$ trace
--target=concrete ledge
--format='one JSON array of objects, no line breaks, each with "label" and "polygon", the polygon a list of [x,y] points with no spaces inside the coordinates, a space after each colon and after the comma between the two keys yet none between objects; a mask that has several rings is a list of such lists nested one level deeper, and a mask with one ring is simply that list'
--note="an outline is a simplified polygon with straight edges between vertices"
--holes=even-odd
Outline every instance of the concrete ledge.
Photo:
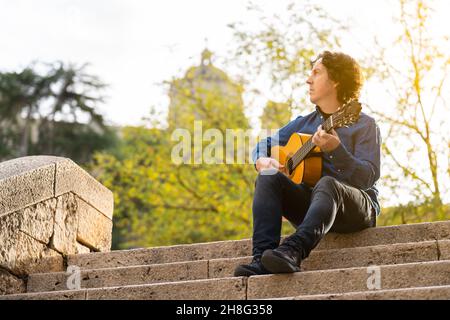
[{"label": "concrete ledge", "polygon": [[22,279],[12,274],[8,271],[4,269],[0,268],[0,296],[3,295],[18,293],[22,293],[26,292],[26,287],[25,280]]},{"label": "concrete ledge", "polygon": [[[113,197],[111,192],[69,159],[50,156],[30,156],[0,163],[0,267],[13,275],[24,277],[31,273],[63,271],[63,256],[70,254],[87,253],[91,251],[109,251],[111,246]],[[0,293],[6,292],[7,281],[2,280],[3,284],[0,288]]]},{"label": "concrete ledge", "polygon": [[246,300],[246,279],[242,277],[237,278],[229,278],[209,280],[200,280],[159,284],[155,284],[135,286],[131,286],[97,289],[87,289],[87,299],[90,300],[116,299],[125,300],[131,299],[136,300]]},{"label": "concrete ledge", "polygon": [[[375,265],[381,265],[402,264],[416,262],[437,261],[438,257],[437,245],[435,241],[428,241],[415,243],[385,245],[364,247],[312,251],[310,256],[302,262],[301,267],[302,271],[310,271],[336,269],[360,267]],[[209,272],[210,278],[216,277],[216,278],[232,276],[237,265],[250,263],[252,256],[244,257],[222,259],[213,259],[209,261]]]},{"label": "concrete ledge", "polygon": [[[157,283],[204,279],[208,278],[208,261],[196,261],[194,262],[165,264],[161,265],[138,266],[130,267],[121,267],[109,269],[87,270],[81,272],[81,288],[98,288]],[[27,287],[27,292],[61,291],[68,290],[67,281],[70,275],[63,272],[56,273],[34,274],[29,276]]]},{"label": "concrete ledge", "polygon": [[0,296],[0,300],[86,300],[86,290],[80,290],[76,291],[52,292],[36,293],[18,294],[12,295]]},{"label": "concrete ledge", "polygon": [[113,193],[105,187],[91,176],[84,170],[73,162],[72,160],[63,158],[64,159],[56,162],[55,185],[55,197],[70,192],[77,194],[82,199],[95,208],[111,220],[113,213]]},{"label": "concrete ledge", "polygon": [[424,242],[402,243],[361,247],[313,251],[308,258],[303,261],[302,266],[302,271],[307,271],[325,269],[334,269],[343,268],[362,267],[374,265],[385,265],[432,261],[438,260],[438,253],[436,241],[422,241]]},{"label": "concrete ledge", "polygon": [[370,246],[395,243],[403,243],[423,241],[428,241],[442,239],[450,239],[450,221],[441,221],[443,222],[438,222],[410,224],[390,226],[371,228],[355,233],[345,234],[331,233],[327,234],[324,240],[320,242],[316,249],[317,250],[335,249],[342,248]]},{"label": "concrete ledge", "polygon": [[51,156],[29,156],[15,159],[0,163],[0,216],[6,214],[16,211],[50,198],[59,196],[66,193],[72,192],[76,194],[107,217],[112,220],[113,208],[113,193],[105,187],[72,161],[66,158]]},{"label": "concrete ledge", "polygon": [[[110,287],[117,286],[188,280],[232,277],[236,266],[240,264],[248,264],[253,258],[249,257],[229,258],[181,262],[162,264],[155,264],[139,266],[86,270],[81,271],[81,288]],[[302,263],[302,270],[315,270],[338,269],[352,267],[360,267],[374,265],[402,264],[413,262],[436,261],[438,257],[436,241],[418,243],[398,244],[387,246],[380,246],[326,250],[313,252],[309,258]],[[63,272],[58,273],[31,274],[28,281],[28,292],[66,290],[66,283],[68,276]]]},{"label": "concrete ledge", "polygon": [[[424,287],[400,289],[385,290],[361,292],[354,292],[339,294],[309,295],[293,297],[277,298],[267,299],[270,300],[450,300],[450,286],[433,286],[429,287]],[[50,292],[42,293],[33,293],[4,296],[0,296],[0,300],[86,300],[87,290],[80,290],[78,291]],[[90,297],[93,299],[94,295]]]},{"label": "concrete ledge", "polygon": [[356,292],[340,294],[324,295],[298,296],[300,297],[281,298],[278,300],[450,300],[450,286],[434,286],[430,287],[425,287],[401,289],[385,290],[362,292]]},{"label": "concrete ledge", "polygon": [[[151,248],[145,249],[124,250],[107,253],[100,253],[85,255],[70,255],[67,263],[86,269],[108,268],[118,266],[125,266],[149,264],[157,264],[186,261],[244,257],[251,255],[251,240],[245,239],[243,240],[214,242]],[[429,241],[434,241],[438,239],[450,239],[450,221],[373,228],[350,234],[327,234],[317,248],[313,252],[324,250],[360,247]]]},{"label": "concrete ledge", "polygon": [[157,264],[189,261],[206,260],[216,258],[242,256],[248,256],[250,251],[250,244],[248,240],[239,240],[235,241],[224,241],[185,245],[180,245],[142,249],[124,250],[105,253],[100,253],[81,255],[68,255],[68,265],[76,265],[84,269],[91,269],[108,268],[124,266],[143,265]]},{"label": "concrete ledge", "polygon": [[439,255],[439,259],[442,260],[450,260],[450,240],[440,240],[438,241]]},{"label": "concrete ledge", "polygon": [[42,300],[67,299],[73,300],[78,299],[82,300],[86,299],[93,300],[246,300],[246,279],[242,277],[238,278],[229,278],[209,280],[199,280],[178,282],[159,284],[154,284],[93,289],[36,293],[19,294],[15,295],[0,296],[0,300],[33,300],[37,299]]},{"label": "concrete ledge", "polygon": [[27,157],[12,160],[0,163],[0,217],[9,213],[17,211],[26,207],[48,199],[54,196],[54,186],[55,168],[54,157]]},{"label": "concrete ledge", "polygon": [[381,276],[381,290],[367,289],[367,282],[368,275],[366,268],[357,268],[297,273],[286,275],[268,275],[251,277],[247,279],[243,277],[214,279],[116,287],[68,291],[66,295],[62,291],[18,295],[8,296],[4,299],[39,299],[67,298],[73,295],[82,299],[85,292],[86,298],[94,300],[107,299],[141,299],[150,300],[165,299],[169,300],[192,299],[204,300],[247,299],[267,299],[293,297],[288,299],[362,299],[400,298],[410,299],[415,298],[428,299],[432,298],[447,299],[450,285],[450,261],[438,261],[386,266],[380,266]]},{"label": "concrete ledge", "polygon": [[[371,275],[367,268],[351,268],[349,269],[343,269],[320,271],[300,272],[292,274],[267,275],[250,277],[248,280],[248,299],[262,299],[305,295],[328,294],[336,294],[350,292],[358,292],[369,291],[368,282]],[[450,285],[450,261],[435,261],[433,262],[425,262],[385,266],[380,266],[381,283],[381,290],[420,287]]]}]

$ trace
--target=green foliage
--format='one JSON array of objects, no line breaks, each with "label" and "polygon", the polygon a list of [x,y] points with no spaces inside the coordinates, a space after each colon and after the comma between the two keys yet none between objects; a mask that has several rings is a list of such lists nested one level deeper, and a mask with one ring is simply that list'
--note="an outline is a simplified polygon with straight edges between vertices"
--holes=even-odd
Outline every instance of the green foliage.
[{"label": "green foliage", "polygon": [[170,132],[164,130],[128,127],[123,129],[123,142],[119,150],[115,155],[106,153],[97,153],[90,169],[102,183],[114,192],[115,205],[114,224],[114,248],[123,248],[211,241],[222,239],[237,239],[251,236],[250,206],[253,192],[251,181],[256,174],[253,169],[247,165],[176,165],[171,162],[170,154],[173,143],[170,139]]},{"label": "green foliage", "polygon": [[[408,1],[400,0],[395,20],[401,28],[396,36],[396,41],[385,48],[376,48],[371,54],[376,61],[373,65],[374,77],[385,84],[386,91],[395,99],[394,107],[389,110],[380,110],[378,105],[370,111],[386,129],[387,135],[383,137],[384,173],[382,183],[390,189],[389,193],[381,196],[386,199],[399,197],[399,193],[414,200],[394,210],[388,210],[388,215],[393,215],[387,221],[431,221],[450,217],[445,211],[444,203],[449,193],[449,174],[450,138],[448,110],[448,72],[450,65],[450,60],[442,44],[448,39],[437,35],[432,28],[433,14],[433,3],[421,0]],[[396,55],[401,55],[403,59],[396,61],[390,59]]]},{"label": "green foliage", "polygon": [[100,130],[96,130],[92,127],[84,124],[69,122],[58,122],[53,125],[53,130],[49,131],[46,126],[42,125],[39,129],[39,139],[30,145],[29,151],[29,155],[52,154],[69,158],[80,164],[88,163],[92,158],[93,153],[97,151],[112,149],[115,145],[119,143],[119,139],[114,128],[106,127]]},{"label": "green foliage", "polygon": [[[16,157],[38,154],[48,154],[69,157],[79,163],[85,163],[91,159],[91,155],[94,151],[110,148],[116,143],[117,137],[113,129],[105,127],[103,118],[96,110],[97,104],[103,102],[101,91],[106,86],[95,76],[88,74],[85,70],[87,65],[79,66],[58,62],[51,64],[33,63],[19,72],[6,72],[0,73],[0,139],[2,143],[0,149],[0,159],[4,160]],[[80,118],[87,122],[82,124]]]},{"label": "green foliage", "polygon": [[[172,132],[176,129],[185,129],[193,140],[189,142],[191,154],[193,154],[194,137],[193,120],[201,120],[203,132],[213,127],[224,137],[221,149],[226,147],[225,130],[229,128],[249,128],[248,122],[244,115],[240,88],[232,83],[223,73],[211,66],[203,66],[189,70],[184,78],[171,81],[171,103],[169,115],[169,125],[167,129],[149,129],[142,127],[122,129],[122,144],[115,152],[97,153],[90,169],[100,181],[114,192],[115,204],[113,248],[139,247],[243,238],[251,236],[251,203],[253,195],[253,185],[256,174],[252,164],[193,164],[193,159],[184,164],[175,164],[171,159],[172,148],[180,141],[172,141]],[[203,148],[212,143],[201,138]],[[248,150],[248,146],[241,146]]]},{"label": "green foliage", "polygon": [[380,226],[394,225],[415,223],[435,221],[444,221],[449,219],[450,215],[450,205],[444,205],[437,209],[436,210],[436,205],[431,202],[426,202],[420,205],[411,203],[394,207],[383,208],[381,213],[377,221],[377,225]]},{"label": "green foliage", "polygon": [[[320,50],[340,48],[339,38],[347,29],[345,23],[336,20],[322,7],[310,1],[296,2],[292,1],[278,14],[263,14],[257,4],[250,3],[248,10],[256,15],[260,27],[256,29],[245,22],[239,22],[228,24],[233,31],[236,47],[229,62],[241,70],[242,76],[249,84],[248,91],[273,99],[287,102],[293,110],[300,112],[304,110],[307,102],[305,92],[307,75],[310,70],[310,61],[318,55]],[[267,86],[256,85],[262,82]]]},{"label": "green foliage", "polygon": [[[169,96],[170,102],[167,130],[159,124],[152,123],[152,129],[127,127],[122,130],[122,140],[116,149],[97,153],[88,169],[106,186],[113,190],[115,202],[113,248],[117,249],[247,238],[252,234],[251,208],[256,174],[253,165],[219,164],[212,165],[187,163],[178,165],[171,161],[171,151],[175,144],[170,137],[174,129],[185,128],[194,137],[193,124],[194,120],[202,120],[203,130],[215,128],[225,136],[225,129],[230,128],[250,129],[249,123],[244,115],[241,95],[244,91],[242,85],[233,84],[225,73],[211,65],[211,55],[208,51],[207,59],[203,57],[201,66],[189,68],[184,77],[170,82]],[[338,33],[346,29],[341,23],[332,19],[322,9],[310,4],[300,8],[292,4],[287,9],[288,19],[261,17],[261,30],[249,31],[240,23],[229,25],[235,32],[237,50],[230,61],[245,74],[243,83],[256,83],[260,76],[269,75],[271,94],[287,104],[269,102],[261,119],[263,127],[280,127],[288,121],[293,111],[303,110],[305,103],[304,87],[310,60],[319,52],[318,48],[339,48]],[[383,225],[448,218],[448,209],[439,212],[437,217],[428,205],[416,206],[383,209],[378,224]],[[285,220],[282,225],[282,234],[291,234],[294,228]],[[250,85],[246,89],[251,92],[261,94],[256,86]],[[368,67],[368,74],[375,72]],[[203,147],[209,144],[203,140]]]},{"label": "green foliage", "polygon": [[290,121],[292,114],[291,109],[289,104],[283,103],[277,103],[269,100],[264,109],[263,113],[261,117],[261,128],[266,129],[279,129]]}]

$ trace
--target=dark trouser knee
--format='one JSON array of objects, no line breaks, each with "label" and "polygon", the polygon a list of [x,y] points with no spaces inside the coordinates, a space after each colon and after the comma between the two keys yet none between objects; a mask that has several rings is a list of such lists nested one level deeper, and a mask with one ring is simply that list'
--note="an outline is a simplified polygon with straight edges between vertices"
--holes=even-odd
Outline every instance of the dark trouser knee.
[{"label": "dark trouser knee", "polygon": [[338,189],[339,181],[336,179],[330,176],[324,176],[317,182],[312,191],[312,199],[318,193],[323,192],[329,195],[335,199],[337,200],[338,193]]},{"label": "dark trouser knee", "polygon": [[266,174],[258,173],[257,177],[255,181],[255,188],[257,185],[264,186],[279,186],[280,180],[282,173],[278,171],[271,174]]}]

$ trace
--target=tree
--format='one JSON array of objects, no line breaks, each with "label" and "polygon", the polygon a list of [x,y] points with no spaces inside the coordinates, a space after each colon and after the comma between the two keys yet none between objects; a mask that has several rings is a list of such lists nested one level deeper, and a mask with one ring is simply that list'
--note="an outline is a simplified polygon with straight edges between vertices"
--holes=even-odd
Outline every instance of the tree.
[{"label": "tree", "polygon": [[[41,115],[43,131],[47,133],[47,138],[43,141],[47,142],[45,150],[48,153],[54,153],[55,130],[56,118],[71,123],[79,123],[79,117],[88,118],[86,121],[92,126],[97,126],[97,131],[101,132],[105,130],[103,116],[97,112],[97,105],[104,102],[104,98],[100,92],[107,86],[95,76],[88,74],[85,70],[88,65],[86,64],[79,67],[73,64],[64,65],[61,61],[51,66],[49,72],[46,77],[52,79],[50,94],[48,97],[50,107],[46,114]],[[88,132],[91,136],[95,136],[95,129]]]},{"label": "tree", "polygon": [[[242,95],[245,91],[242,83],[249,83],[264,72],[270,72],[273,92],[281,93],[278,101],[287,101],[289,106],[299,106],[301,101],[295,100],[306,83],[306,71],[316,48],[336,44],[337,40],[333,35],[336,25],[321,9],[308,4],[300,10],[292,4],[287,8],[292,17],[285,29],[278,32],[274,23],[281,22],[280,17],[271,22],[265,18],[262,30],[254,33],[246,30],[239,24],[232,24],[238,43],[238,48],[233,58],[227,61],[241,66],[243,74],[237,84],[231,81],[226,74],[211,64],[211,53],[204,50],[200,66],[189,68],[182,79],[173,79],[170,83],[169,94],[171,102],[168,119],[168,128],[153,124],[152,128],[126,128],[123,132],[123,143],[118,151],[97,153],[91,168],[97,178],[114,192],[115,204],[115,235],[114,248],[123,248],[247,238],[252,234],[251,209],[256,172],[252,164],[232,164],[227,162],[223,151],[214,154],[221,160],[212,166],[204,162],[175,164],[171,160],[171,152],[175,142],[171,138],[173,130],[181,128],[188,130],[191,137],[195,136],[194,121],[202,121],[203,130],[212,129],[226,138],[226,129],[251,130],[249,122],[245,116]],[[247,154],[254,145],[233,143],[235,149]],[[321,30],[311,22],[316,20],[318,26],[325,21],[331,27]],[[202,139],[203,150],[213,142]],[[225,149],[227,141],[214,141],[220,146]],[[195,143],[190,142],[191,151],[195,151]],[[297,32],[302,28],[307,28],[305,32]],[[256,88],[249,85],[248,91]],[[280,90],[283,86],[289,89]]]},{"label": "tree", "polygon": [[256,99],[261,96],[268,100],[285,101],[290,107],[292,113],[304,111],[307,104],[306,97],[306,81],[310,68],[310,60],[318,55],[320,48],[340,48],[339,35],[346,31],[346,26],[335,19],[320,6],[308,1],[297,2],[293,1],[279,14],[264,15],[258,6],[251,3],[248,7],[249,12],[255,14],[260,27],[256,31],[242,22],[237,22],[229,24],[234,34],[236,47],[231,49],[227,63],[237,69],[238,73],[245,83],[249,100]]},{"label": "tree", "polygon": [[289,105],[285,103],[279,103],[272,101],[268,101],[263,111],[263,113],[260,119],[261,123],[261,128],[270,130],[275,129],[279,129],[290,121],[292,114],[291,109]]},{"label": "tree", "polygon": [[[429,3],[421,0],[410,1],[400,0],[397,20],[401,27],[401,32],[393,45],[387,49],[379,48],[380,54],[373,66],[374,76],[383,83],[395,101],[395,106],[388,111],[370,110],[386,124],[388,133],[383,142],[383,152],[387,156],[385,160],[386,166],[390,163],[389,173],[383,177],[383,181],[391,187],[392,193],[397,196],[399,192],[407,192],[412,198],[409,203],[398,208],[402,222],[430,220],[430,213],[433,219],[444,219],[449,217],[443,205],[443,195],[447,193],[449,184],[448,165],[450,138],[450,125],[448,116],[442,116],[450,112],[446,100],[450,91],[447,79],[450,57],[440,46],[429,25],[432,11]],[[395,64],[389,62],[395,55],[399,50],[403,60],[396,60]],[[419,204],[425,207],[419,210],[410,210]],[[398,215],[393,213],[392,218]]]},{"label": "tree", "polygon": [[[34,63],[19,72],[10,72],[0,73],[0,111],[2,126],[0,139],[4,141],[4,146],[0,151],[0,156],[4,158],[17,157],[35,154],[53,154],[70,157],[76,161],[81,162],[89,161],[92,151],[109,147],[116,143],[116,137],[113,130],[105,127],[103,118],[97,111],[98,104],[105,102],[101,91],[107,86],[95,76],[88,74],[85,70],[87,65],[79,66],[58,62],[51,64],[44,64]],[[32,127],[34,139],[30,141]]]},{"label": "tree", "polygon": [[[18,156],[24,156],[28,154],[29,139],[31,122],[33,117],[38,113],[40,104],[44,98],[50,96],[50,86],[53,80],[51,77],[43,77],[34,71],[33,67],[28,67],[20,72],[15,72],[0,74],[0,111],[6,125],[11,124],[18,126],[20,130],[21,139]],[[24,113],[25,117],[22,125],[21,117]]]},{"label": "tree", "polygon": [[[114,229],[114,248],[139,247],[243,238],[251,234],[250,208],[255,172],[248,164],[228,164],[223,156],[226,140],[217,141],[220,151],[213,155],[221,159],[221,164],[206,164],[202,155],[200,162],[194,164],[193,157],[186,163],[175,163],[172,159],[172,149],[179,141],[172,136],[175,129],[185,129],[193,139],[195,135],[193,121],[202,121],[203,130],[213,129],[225,138],[227,129],[239,128],[244,129],[250,128],[244,114],[240,87],[233,84],[224,72],[210,65],[204,64],[188,70],[183,78],[170,81],[171,108],[169,112],[169,123],[166,129],[154,122],[149,130],[145,127],[123,128],[123,142],[115,152],[107,152],[97,153],[90,169],[102,183],[113,190],[115,202]],[[203,151],[212,142],[199,137]],[[189,154],[193,155],[195,150],[194,140],[189,142]],[[238,148],[249,148],[233,143]]]}]

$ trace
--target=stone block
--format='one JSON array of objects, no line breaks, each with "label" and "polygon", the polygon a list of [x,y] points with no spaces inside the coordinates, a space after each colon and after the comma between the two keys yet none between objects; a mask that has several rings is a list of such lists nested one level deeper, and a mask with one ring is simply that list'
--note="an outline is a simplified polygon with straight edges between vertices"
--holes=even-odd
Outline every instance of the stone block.
[{"label": "stone block", "polygon": [[56,157],[24,157],[0,163],[0,216],[17,211],[26,207],[53,197],[54,193],[54,187],[55,165],[52,161]]},{"label": "stone block", "polygon": [[[283,297],[306,295],[327,294],[336,294],[350,292],[355,292],[370,291],[372,283],[371,279],[375,274],[372,269],[364,268],[350,268],[344,269],[303,272],[288,274],[269,275],[250,277],[248,281],[248,299],[259,299]],[[380,290],[419,287],[450,285],[450,261],[435,261],[431,262],[423,262],[406,264],[383,266],[379,267],[379,277]]]},{"label": "stone block", "polygon": [[0,300],[86,300],[86,290],[75,290],[73,291],[53,292],[33,293],[29,293],[12,295],[0,296]]},{"label": "stone block", "polygon": [[50,247],[63,254],[75,254],[77,251],[77,242],[78,216],[77,212],[78,208],[78,199],[73,193],[68,193],[58,197],[54,221],[54,231]]},{"label": "stone block", "polygon": [[290,298],[286,300],[450,300],[450,286],[434,286],[432,287],[425,287],[401,289],[386,290],[363,292],[359,292],[339,294],[324,295],[302,296]]},{"label": "stone block", "polygon": [[55,196],[58,196],[70,192],[74,193],[98,210],[112,221],[113,207],[113,193],[92,177],[84,170],[69,159],[64,159],[57,162],[56,167]]},{"label": "stone block", "polygon": [[[80,272],[80,284],[81,288],[98,288],[157,283],[204,279],[208,277],[207,261],[194,261],[196,262],[175,263],[156,265],[112,268],[108,269],[84,270]],[[29,275],[28,284],[28,292],[51,291],[59,291],[68,290],[67,285],[67,280],[71,275],[64,272],[58,273],[50,273]]]},{"label": "stone block", "polygon": [[439,240],[438,243],[440,256],[440,260],[450,260],[450,240]]},{"label": "stone block", "polygon": [[77,241],[90,248],[94,248],[97,251],[110,251],[112,239],[112,229],[113,225],[112,221],[101,213],[96,209],[81,199],[78,198],[78,205],[77,209],[78,218]]},{"label": "stone block", "polygon": [[1,268],[0,269],[0,296],[4,295],[22,293],[26,292],[26,287],[25,282],[22,278],[17,277],[6,270]]},{"label": "stone block", "polygon": [[55,251],[49,248],[44,244],[34,239],[17,229],[10,233],[10,237],[7,242],[3,243],[0,247],[1,266],[6,269],[11,271],[14,275],[24,276],[31,273],[44,272],[59,271],[63,270],[63,259],[61,255]]},{"label": "stone block", "polygon": [[117,299],[124,300],[244,300],[246,297],[246,279],[241,277],[229,278],[206,280],[201,280],[144,285],[95,289],[87,289],[87,300]]}]

